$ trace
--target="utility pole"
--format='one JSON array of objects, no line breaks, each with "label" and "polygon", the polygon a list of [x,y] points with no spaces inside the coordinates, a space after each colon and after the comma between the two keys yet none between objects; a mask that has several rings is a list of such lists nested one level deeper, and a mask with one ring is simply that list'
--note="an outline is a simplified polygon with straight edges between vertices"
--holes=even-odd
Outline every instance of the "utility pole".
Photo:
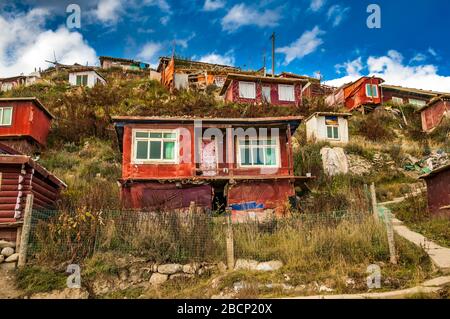
[{"label": "utility pole", "polygon": [[264,76],[266,76],[266,49],[264,49],[263,56],[263,64]]},{"label": "utility pole", "polygon": [[271,36],[272,44],[272,77],[276,76],[275,75],[275,32],[273,32]]}]

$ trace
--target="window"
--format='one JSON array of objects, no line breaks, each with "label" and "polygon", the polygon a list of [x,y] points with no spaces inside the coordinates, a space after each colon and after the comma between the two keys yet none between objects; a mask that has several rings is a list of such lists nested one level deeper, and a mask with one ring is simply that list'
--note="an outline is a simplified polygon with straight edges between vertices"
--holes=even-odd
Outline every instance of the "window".
[{"label": "window", "polygon": [[251,82],[244,82],[240,81],[239,84],[239,95],[241,98],[254,99],[256,98],[256,94],[255,83]]},{"label": "window", "polygon": [[134,158],[136,162],[150,161],[151,162],[162,162],[175,163],[177,160],[177,131],[134,131]]},{"label": "window", "polygon": [[285,85],[279,84],[278,86],[278,90],[279,100],[282,101],[295,101],[294,90],[294,86],[292,85]]},{"label": "window", "polygon": [[252,167],[265,166],[278,167],[278,155],[279,147],[276,139],[268,139],[240,139],[238,144],[239,150],[238,154],[240,166],[245,167]]},{"label": "window", "polygon": [[368,97],[377,98],[378,96],[378,89],[377,85],[367,84],[366,85],[366,96]]},{"label": "window", "polygon": [[76,78],[76,85],[79,86],[87,86],[88,82],[88,75],[77,75]]},{"label": "window", "polygon": [[0,126],[8,126],[12,124],[12,116],[13,108],[11,107],[1,107],[0,110]]},{"label": "window", "polygon": [[420,106],[418,107],[425,106],[427,104],[426,101],[414,99],[410,98],[409,101],[410,104],[416,106]]},{"label": "window", "polygon": [[339,127],[338,118],[335,116],[329,116],[325,117],[325,123],[327,130],[327,138],[330,139],[338,140],[340,138],[339,135]]},{"label": "window", "polygon": [[395,105],[402,105],[403,103],[403,98],[401,98],[393,96],[392,99],[392,103]]},{"label": "window", "polygon": [[263,101],[269,103],[271,102],[271,87],[269,86],[263,86],[262,89],[262,93]]}]

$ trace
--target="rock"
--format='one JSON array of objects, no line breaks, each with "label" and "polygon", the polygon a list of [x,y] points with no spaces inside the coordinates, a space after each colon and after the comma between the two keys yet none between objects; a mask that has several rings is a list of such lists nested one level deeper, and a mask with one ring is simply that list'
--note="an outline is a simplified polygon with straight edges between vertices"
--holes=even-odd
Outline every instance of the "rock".
[{"label": "rock", "polygon": [[306,290],[307,288],[307,286],[303,284],[299,285],[297,285],[294,289],[295,292],[302,292]]},{"label": "rock", "polygon": [[274,261],[263,262],[259,263],[256,268],[256,270],[261,271],[274,271],[280,269],[282,266],[283,268],[283,263],[281,261],[273,260]]},{"label": "rock", "polygon": [[153,273],[149,281],[151,284],[156,286],[161,284],[167,281],[169,276],[164,274],[157,273]]},{"label": "rock", "polygon": [[263,288],[274,289],[291,290],[295,289],[295,287],[294,286],[283,283],[268,283],[270,284],[261,285],[259,286]]},{"label": "rock", "polygon": [[327,147],[323,147],[320,152],[322,159],[323,166],[324,170],[327,175],[332,176],[340,174],[348,174],[348,163],[347,158],[344,152],[343,148],[337,147],[333,148]]},{"label": "rock", "polygon": [[183,270],[183,266],[179,264],[166,264],[158,266],[158,272],[162,274],[166,274],[169,275],[174,274]]},{"label": "rock", "polygon": [[353,286],[356,284],[355,280],[351,278],[347,278],[345,281],[345,283],[346,287]]},{"label": "rock", "polygon": [[246,282],[242,281],[238,281],[240,282],[236,282],[233,284],[233,288],[235,292],[239,292],[241,290],[245,288],[248,288],[249,286]]},{"label": "rock", "polygon": [[1,255],[6,256],[4,257],[8,257],[14,254],[14,249],[10,247],[6,247],[1,250]]},{"label": "rock", "polygon": [[0,264],[0,270],[3,271],[10,271],[15,270],[16,266],[16,263],[12,263],[14,262],[8,263],[4,262]]},{"label": "rock", "polygon": [[66,288],[62,290],[54,290],[50,292],[46,293],[40,293],[34,294],[29,298],[32,299],[88,299],[89,295],[89,294],[85,289],[81,288]]},{"label": "rock", "polygon": [[258,266],[258,262],[254,260],[238,259],[235,264],[235,270],[256,270],[257,266]]},{"label": "rock", "polygon": [[222,273],[222,274],[227,272],[227,267],[223,262],[219,262],[217,265],[217,267],[220,273]]},{"label": "rock", "polygon": [[354,175],[358,175],[360,176],[365,175],[370,173],[372,168],[372,163],[366,159],[360,156],[353,154],[348,154],[347,156],[349,168],[349,172]]},{"label": "rock", "polygon": [[158,272],[158,266],[160,266],[156,263],[152,265],[152,272]]},{"label": "rock", "polygon": [[2,255],[0,255],[0,264],[4,261],[5,257]]},{"label": "rock", "polygon": [[121,270],[120,270],[119,274],[119,278],[121,281],[125,281],[129,278],[129,274],[127,269],[123,269]]},{"label": "rock", "polygon": [[18,253],[15,253],[9,256],[9,257],[5,259],[5,262],[14,262],[18,261],[19,255]]},{"label": "rock", "polygon": [[319,288],[319,292],[333,292],[334,290],[324,285],[321,285]]},{"label": "rock", "polygon": [[195,274],[198,268],[198,264],[185,264],[187,265],[183,265],[182,270],[184,273],[191,274]]},{"label": "rock", "polygon": [[7,248],[5,247],[15,248],[16,244],[15,243],[3,240],[0,240],[0,249]]}]

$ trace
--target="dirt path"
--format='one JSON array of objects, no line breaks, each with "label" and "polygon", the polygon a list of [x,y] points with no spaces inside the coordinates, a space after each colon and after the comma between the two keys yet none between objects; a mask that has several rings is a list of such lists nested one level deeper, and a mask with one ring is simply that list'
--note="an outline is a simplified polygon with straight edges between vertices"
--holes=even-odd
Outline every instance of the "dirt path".
[{"label": "dirt path", "polygon": [[15,283],[14,274],[12,270],[10,270],[4,269],[3,265],[0,265],[0,299],[10,299],[17,298],[22,295],[22,292],[15,287]]}]

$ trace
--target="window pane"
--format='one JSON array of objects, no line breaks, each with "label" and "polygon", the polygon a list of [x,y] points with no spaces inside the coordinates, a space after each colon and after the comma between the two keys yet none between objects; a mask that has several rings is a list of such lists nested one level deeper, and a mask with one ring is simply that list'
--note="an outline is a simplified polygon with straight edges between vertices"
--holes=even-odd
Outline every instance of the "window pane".
[{"label": "window pane", "polygon": [[332,133],[332,128],[331,126],[327,126],[327,137],[329,138],[333,138]]},{"label": "window pane", "polygon": [[176,138],[176,134],[174,133],[164,133],[163,136],[165,138]]},{"label": "window pane", "polygon": [[251,165],[250,155],[250,151],[249,149],[245,147],[241,147],[240,150],[240,157],[241,157],[240,161],[242,165]]},{"label": "window pane", "polygon": [[269,147],[271,148],[266,148],[266,159],[265,157],[266,163],[264,164],[269,165],[276,165],[276,152],[275,148]]},{"label": "window pane", "polygon": [[378,92],[377,87],[376,85],[372,85],[372,96],[374,97],[378,97]]},{"label": "window pane", "polygon": [[147,159],[148,153],[148,142],[146,141],[137,141],[137,148],[136,155],[136,159]]},{"label": "window pane", "polygon": [[280,85],[278,86],[279,100],[282,101],[295,101],[294,92],[294,86],[290,85]]},{"label": "window pane", "polygon": [[136,132],[136,137],[139,138],[148,138],[149,134],[150,133],[144,132]]},{"label": "window pane", "polygon": [[12,108],[4,108],[3,110],[2,123],[0,124],[6,125],[10,125],[12,121]]},{"label": "window pane", "polygon": [[76,85],[81,85],[81,77],[82,76],[78,75],[76,77]]},{"label": "window pane", "polygon": [[257,96],[256,95],[255,83],[247,82],[239,82],[239,95],[240,97],[245,98],[253,99]]},{"label": "window pane", "polygon": [[150,138],[162,138],[162,133],[150,133]]},{"label": "window pane", "polygon": [[340,138],[339,137],[338,127],[333,127],[334,138],[336,139]]},{"label": "window pane", "polygon": [[161,141],[150,141],[150,159],[161,159]]},{"label": "window pane", "polygon": [[262,89],[263,100],[270,103],[271,101],[271,88],[266,86],[265,85]]},{"label": "window pane", "polygon": [[175,157],[175,142],[164,142],[163,147],[164,145],[164,159],[169,160],[173,160]]},{"label": "window pane", "polygon": [[254,148],[252,149],[252,153],[253,159],[252,157],[253,163],[253,165],[262,165],[264,164],[263,159],[263,149],[261,148]]}]

